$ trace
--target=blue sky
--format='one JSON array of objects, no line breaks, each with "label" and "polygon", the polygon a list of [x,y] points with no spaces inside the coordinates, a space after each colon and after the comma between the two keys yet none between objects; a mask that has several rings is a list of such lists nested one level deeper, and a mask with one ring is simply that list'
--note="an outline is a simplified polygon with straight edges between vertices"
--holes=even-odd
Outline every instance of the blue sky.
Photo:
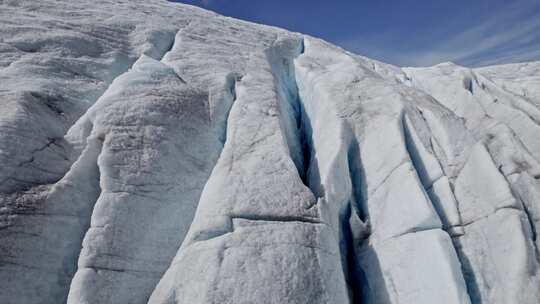
[{"label": "blue sky", "polygon": [[540,60],[540,0],[333,0],[176,0],[176,1],[200,6],[224,15],[276,26],[322,38],[353,52],[400,66],[427,66],[447,61],[451,61],[468,66],[476,66],[534,60]]}]

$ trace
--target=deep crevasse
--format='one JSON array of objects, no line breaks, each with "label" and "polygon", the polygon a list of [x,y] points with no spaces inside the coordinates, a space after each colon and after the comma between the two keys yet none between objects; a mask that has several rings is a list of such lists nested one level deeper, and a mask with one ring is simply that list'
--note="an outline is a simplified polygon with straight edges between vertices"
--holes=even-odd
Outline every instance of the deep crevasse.
[{"label": "deep crevasse", "polygon": [[[349,266],[351,287],[355,302],[382,303],[403,300],[418,303],[429,303],[443,299],[449,303],[468,303],[468,298],[456,255],[447,234],[440,229],[441,223],[421,185],[415,168],[405,147],[405,135],[402,125],[403,115],[406,110],[408,100],[400,96],[400,90],[363,66],[351,56],[315,39],[307,39],[305,53],[297,59],[296,67],[301,99],[313,125],[315,154],[326,201],[335,208],[333,218],[348,224],[355,239],[352,247],[345,247],[355,254]],[[351,218],[344,218],[338,211],[346,210],[348,204]],[[371,137],[368,133],[370,128],[378,128],[378,137]],[[422,287],[431,291],[419,294],[413,291]],[[383,82],[387,87],[377,92],[377,84]],[[387,107],[387,112],[378,112],[376,107]],[[396,247],[405,250],[399,255],[395,254]],[[428,256],[432,259],[429,265],[423,263]],[[380,97],[376,106],[369,103]],[[359,155],[350,154],[351,148]],[[412,269],[423,269],[413,273]],[[408,254],[405,248],[413,251]],[[437,282],[431,279],[438,276]],[[401,266],[396,267],[397,260]]]}]

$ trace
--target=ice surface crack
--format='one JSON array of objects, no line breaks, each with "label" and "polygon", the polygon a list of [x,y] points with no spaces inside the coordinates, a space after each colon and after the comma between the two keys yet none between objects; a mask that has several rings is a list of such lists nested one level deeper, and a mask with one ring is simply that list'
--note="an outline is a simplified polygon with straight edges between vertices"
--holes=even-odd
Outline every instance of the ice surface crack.
[{"label": "ice surface crack", "polygon": [[[360,283],[359,273],[357,273],[356,249],[357,243],[366,239],[369,229],[367,222],[367,211],[362,201],[366,186],[363,180],[363,171],[360,159],[359,144],[353,131],[344,117],[340,116],[338,110],[333,107],[332,101],[322,100],[317,97],[322,92],[304,92],[305,87],[310,85],[302,82],[307,80],[303,74],[294,75],[293,86],[295,90],[294,108],[296,109],[296,120],[302,160],[302,164],[299,168],[299,173],[305,185],[317,196],[328,200],[325,205],[328,209],[330,227],[334,231],[339,252],[340,262],[350,300],[357,302],[363,297],[358,287]],[[350,179],[350,187],[348,197],[344,198],[329,191],[333,184],[340,184],[342,179]],[[318,139],[322,136],[335,136],[336,140],[331,145],[337,145],[337,149],[329,148],[319,144]],[[301,51],[296,57],[305,56],[307,46],[302,38]],[[321,134],[325,128],[330,128],[334,134]],[[329,154],[329,150],[333,156],[329,159],[324,156]],[[343,161],[343,166],[336,165]],[[321,166],[325,170],[321,173]],[[295,58],[295,61],[303,59]],[[327,170],[336,171],[331,173]]]},{"label": "ice surface crack", "polygon": [[[41,152],[49,148],[54,145],[62,149],[64,153],[60,155],[64,160],[68,160],[67,155],[66,157],[65,147],[58,143],[64,138],[48,138],[47,143],[44,145],[30,152],[30,158],[17,164],[16,167],[21,168],[34,162],[37,155]],[[14,173],[0,181],[0,186],[9,180],[15,179],[14,177]],[[50,182],[50,183],[54,183],[61,179],[61,175],[59,178]],[[21,191],[17,189],[7,193],[8,194]],[[43,171],[46,171],[46,169],[37,168]],[[34,186],[39,184],[33,184]]]},{"label": "ice surface crack", "polygon": [[[91,162],[95,164],[97,180],[94,183],[97,193],[94,194],[94,197],[90,198],[90,211],[82,221],[85,226],[80,230],[84,232],[79,237],[78,243],[81,244],[84,237],[90,228],[91,221],[90,220],[93,213],[94,208],[101,195],[102,191],[100,184],[101,184],[101,170],[98,161],[103,149],[103,138],[96,138],[89,142],[85,150],[81,156],[77,161]],[[66,258],[66,261],[70,261],[71,266],[73,270],[69,275],[68,279],[71,281],[77,270],[77,262],[79,258],[82,248],[82,246],[78,246],[77,249],[71,257]],[[96,149],[96,151],[94,155],[87,156],[86,153],[90,150]],[[66,291],[65,297],[66,299],[69,292],[69,287]],[[89,159],[81,159],[87,157]]]},{"label": "ice surface crack", "polygon": [[278,223],[293,222],[303,223],[316,224],[325,224],[325,223],[316,218],[312,218],[295,216],[291,216],[269,215],[245,214],[243,215],[233,215],[230,217],[234,224],[234,220],[243,220],[257,222],[274,222]]}]

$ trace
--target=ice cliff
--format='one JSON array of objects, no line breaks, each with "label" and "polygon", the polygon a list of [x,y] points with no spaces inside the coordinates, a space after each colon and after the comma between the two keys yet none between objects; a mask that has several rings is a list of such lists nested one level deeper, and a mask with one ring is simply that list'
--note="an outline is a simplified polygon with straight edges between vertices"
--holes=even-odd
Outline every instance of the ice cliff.
[{"label": "ice cliff", "polygon": [[197,8],[163,1],[106,1],[0,0],[0,303],[163,304],[231,303],[538,304],[540,297],[540,61],[472,69],[447,63],[428,68],[400,68],[349,53],[320,39],[225,17]]}]

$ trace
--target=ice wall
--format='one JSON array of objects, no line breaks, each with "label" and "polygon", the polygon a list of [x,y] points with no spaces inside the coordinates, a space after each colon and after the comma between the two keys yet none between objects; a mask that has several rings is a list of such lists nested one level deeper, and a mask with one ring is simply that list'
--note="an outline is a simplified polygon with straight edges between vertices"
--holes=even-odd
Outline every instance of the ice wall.
[{"label": "ice wall", "polygon": [[312,37],[220,16],[194,7],[160,1],[76,1],[0,1],[0,258],[0,303],[467,303],[539,303],[540,164],[538,62],[472,69],[448,63],[428,68],[400,68],[359,56]]}]

